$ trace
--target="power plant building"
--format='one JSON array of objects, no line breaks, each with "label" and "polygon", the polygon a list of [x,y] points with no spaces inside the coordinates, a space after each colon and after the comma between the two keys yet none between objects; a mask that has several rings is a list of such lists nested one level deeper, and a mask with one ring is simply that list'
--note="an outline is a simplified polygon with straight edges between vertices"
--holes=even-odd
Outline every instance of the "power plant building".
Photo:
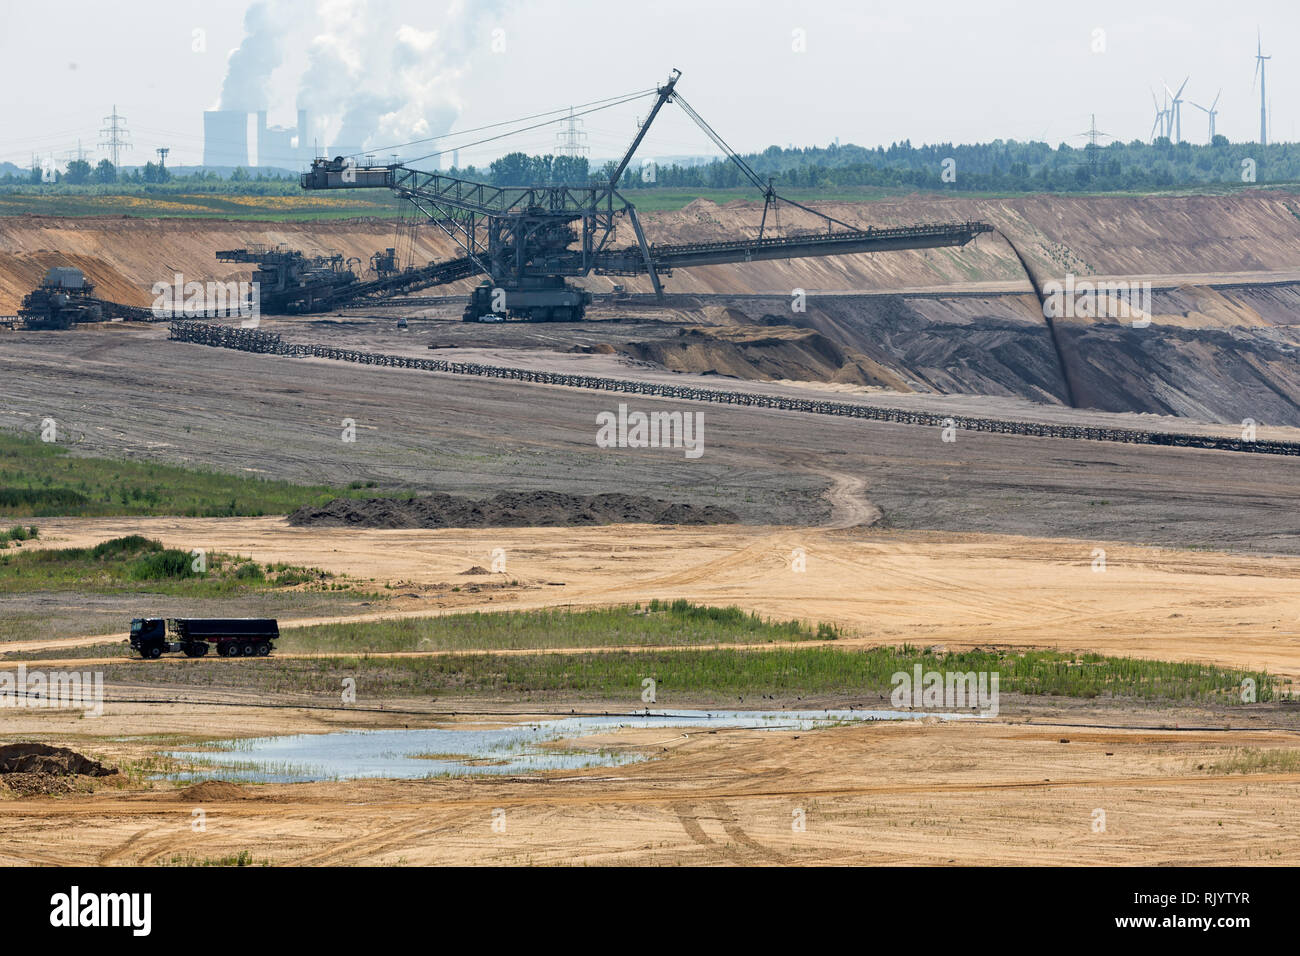
[{"label": "power plant building", "polygon": [[204,112],[204,142],[203,165],[207,167],[246,167],[250,166],[249,155],[248,117],[247,112],[228,110]]},{"label": "power plant building", "polygon": [[298,110],[296,127],[267,126],[267,113],[264,109],[255,113],[236,110],[217,110],[204,112],[204,140],[203,163],[204,167],[273,167],[296,169],[309,163],[313,157],[309,139],[306,110]]}]

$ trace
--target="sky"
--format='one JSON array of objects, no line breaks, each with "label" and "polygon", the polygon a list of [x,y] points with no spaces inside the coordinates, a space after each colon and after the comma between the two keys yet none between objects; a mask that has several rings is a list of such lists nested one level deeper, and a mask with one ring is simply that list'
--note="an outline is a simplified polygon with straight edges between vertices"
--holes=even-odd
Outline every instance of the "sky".
[{"label": "sky", "polygon": [[[311,110],[315,145],[366,147],[385,157],[396,145],[652,88],[680,69],[679,92],[735,148],[744,153],[773,145],[824,146],[836,139],[868,146],[1020,139],[1084,145],[1093,113],[1099,130],[1125,141],[1149,138],[1154,116],[1151,91],[1187,82],[1181,122],[1184,139],[1206,142],[1208,117],[1191,103],[1208,106],[1218,93],[1217,131],[1234,141],[1258,139],[1260,102],[1254,79],[1257,28],[1263,34],[1273,141],[1300,139],[1299,3],[1268,0],[1239,5],[1210,0],[1066,3],[1059,0],[928,0],[909,4],[861,0],[133,0],[126,4],[64,0],[53,7],[24,0],[0,0],[0,160],[27,167],[34,151],[64,164],[80,145],[92,161],[103,157],[100,132],[113,108],[125,118],[133,147],[123,153],[124,166],[151,160],[158,145],[170,147],[169,166],[201,161],[204,109],[266,107],[271,124],[292,125],[298,106]],[[620,155],[650,103],[641,99],[582,118],[593,159]],[[656,122],[639,154],[643,159],[717,152],[680,110],[669,105]],[[463,151],[460,163],[485,162],[505,151],[554,152],[557,130],[549,127]],[[454,144],[445,140],[398,149],[408,160]],[[467,144],[488,134],[461,133],[455,142]]]}]

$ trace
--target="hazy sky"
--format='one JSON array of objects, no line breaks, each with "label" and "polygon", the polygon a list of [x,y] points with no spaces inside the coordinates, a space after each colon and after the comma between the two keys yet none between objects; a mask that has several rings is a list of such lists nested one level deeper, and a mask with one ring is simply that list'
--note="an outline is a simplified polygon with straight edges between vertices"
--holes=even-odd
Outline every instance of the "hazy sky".
[{"label": "hazy sky", "polygon": [[[113,105],[126,117],[136,147],[123,162],[143,162],[157,145],[170,146],[173,166],[200,161],[203,111],[220,105],[232,51],[246,41],[246,12],[254,34],[226,97],[263,98],[273,124],[290,125],[297,104],[311,107],[328,145],[346,116],[356,129],[371,129],[371,147],[482,125],[655,86],[676,66],[683,95],[734,146],[744,152],[774,144],[823,145],[835,139],[872,146],[909,138],[913,143],[1037,139],[1081,145],[1092,112],[1100,129],[1124,140],[1148,137],[1154,117],[1150,89],[1189,79],[1182,119],[1184,139],[1206,141],[1207,119],[1190,101],[1208,105],[1221,87],[1217,130],[1234,141],[1258,138],[1260,93],[1252,90],[1257,25],[1263,30],[1274,141],[1300,139],[1299,5],[1294,0],[1064,3],[1021,0],[867,0],[261,0],[132,0],[124,4],[64,0],[56,5],[0,0],[0,160],[27,166],[34,151],[64,160],[79,140],[90,151]],[[643,156],[715,152],[708,141],[676,108],[669,106],[645,143]],[[586,118],[593,156],[613,156],[629,142],[644,101]],[[514,148],[550,152],[555,132],[547,128],[460,158],[464,164]],[[1104,31],[1104,52],[1094,52],[1098,30]]]}]

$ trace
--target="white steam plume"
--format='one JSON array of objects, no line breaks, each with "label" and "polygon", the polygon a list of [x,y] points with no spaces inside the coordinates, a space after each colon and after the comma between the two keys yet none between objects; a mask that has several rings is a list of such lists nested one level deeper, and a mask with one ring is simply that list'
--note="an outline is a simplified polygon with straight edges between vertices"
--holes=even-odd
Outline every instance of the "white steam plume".
[{"label": "white steam plume", "polygon": [[244,19],[245,36],[239,47],[229,55],[219,109],[251,112],[266,108],[269,99],[271,74],[283,63],[286,35],[291,21],[288,5],[268,0],[258,0],[247,9]]},{"label": "white steam plume", "polygon": [[[271,73],[285,64],[287,51],[306,50],[306,65],[298,82],[297,107],[308,111],[310,128],[308,147],[316,143],[334,153],[352,153],[437,136],[448,132],[463,108],[457,89],[473,58],[489,53],[490,30],[497,25],[512,0],[450,0],[441,10],[424,0],[317,0],[310,9],[292,0],[257,0],[245,15],[246,38],[231,56],[222,94],[222,108],[254,110],[267,108]],[[409,157],[435,152],[435,144],[396,151]]]}]

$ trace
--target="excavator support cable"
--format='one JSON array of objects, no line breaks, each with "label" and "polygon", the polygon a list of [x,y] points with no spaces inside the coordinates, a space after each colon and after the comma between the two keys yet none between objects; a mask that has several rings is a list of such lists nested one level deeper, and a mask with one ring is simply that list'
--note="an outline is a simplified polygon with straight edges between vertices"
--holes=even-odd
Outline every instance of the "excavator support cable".
[{"label": "excavator support cable", "polygon": [[[555,122],[567,120],[569,109],[582,109],[608,103],[623,102],[657,92],[655,88],[623,94],[569,107],[552,110],[477,127],[401,143],[372,148],[350,154],[346,154],[346,158],[356,158],[371,154],[390,154],[397,150],[425,144],[458,136],[473,134],[533,120],[548,116],[556,116]],[[458,144],[455,148],[459,149],[471,144]]]},{"label": "excavator support cable", "polygon": [[[467,149],[483,145],[560,122],[581,117],[640,99],[657,93],[657,89],[628,95],[590,108],[562,115],[533,125],[511,130],[468,143],[458,144],[455,149]],[[440,157],[452,149],[443,149],[404,161],[407,165],[429,159]]]},{"label": "excavator support cable", "polygon": [[679,93],[674,93],[673,101],[680,105],[687,114],[726,155],[764,196],[765,203],[764,207],[763,222],[760,226],[759,239],[763,237],[768,208],[774,206],[778,200],[805,211],[828,222],[856,232],[858,228],[819,211],[803,205],[778,194],[770,182],[764,182],[757,172],[701,117]]},{"label": "excavator support cable", "polygon": [[765,184],[761,178],[694,109],[679,93],[675,93],[673,99],[687,114],[725,154],[758,189],[766,193],[771,189],[770,184]]}]

